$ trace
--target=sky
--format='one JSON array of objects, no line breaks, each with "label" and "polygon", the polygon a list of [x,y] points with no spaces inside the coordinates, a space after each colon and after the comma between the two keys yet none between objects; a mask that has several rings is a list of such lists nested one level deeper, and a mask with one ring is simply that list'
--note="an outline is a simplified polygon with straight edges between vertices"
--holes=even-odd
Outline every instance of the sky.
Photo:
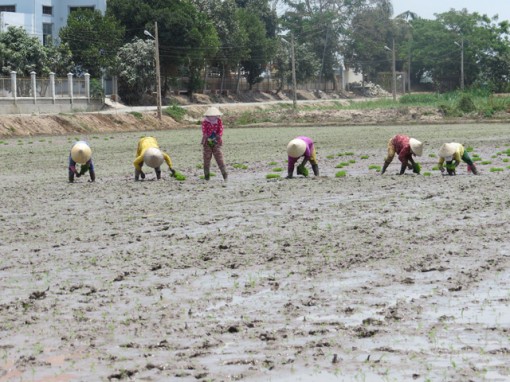
[{"label": "sky", "polygon": [[431,19],[435,19],[434,14],[447,12],[451,9],[460,10],[466,8],[470,14],[476,12],[491,17],[497,14],[499,21],[510,20],[510,0],[430,0],[426,1],[422,0],[392,0],[395,16],[407,11],[412,11],[422,18]]}]

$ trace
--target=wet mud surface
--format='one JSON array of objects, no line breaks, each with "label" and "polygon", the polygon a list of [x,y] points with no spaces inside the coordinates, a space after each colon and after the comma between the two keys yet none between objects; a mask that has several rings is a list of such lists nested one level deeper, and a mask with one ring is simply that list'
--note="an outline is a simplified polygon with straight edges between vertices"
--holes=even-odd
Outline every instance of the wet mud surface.
[{"label": "wet mud surface", "polygon": [[[233,381],[430,381],[508,381],[510,377],[510,222],[509,168],[510,129],[504,124],[471,125],[225,129],[224,152],[231,177],[225,185],[218,175],[207,182],[200,179],[201,150],[199,129],[154,132],[161,146],[171,155],[175,168],[188,177],[183,183],[170,178],[165,167],[161,182],[151,172],[143,182],[133,182],[133,162],[139,133],[130,133],[10,139],[1,142],[0,279],[0,381]],[[368,167],[383,163],[387,140],[396,133],[405,133],[425,142],[424,156],[418,159],[427,175],[394,175],[401,168],[396,158],[383,177]],[[298,135],[309,135],[316,140],[321,177],[266,180],[267,173],[286,173],[286,142]],[[441,176],[433,167],[442,142],[459,141],[479,155],[480,177],[467,174],[466,164],[461,164],[456,177]],[[73,184],[67,184],[67,154],[75,138],[87,139],[92,147],[98,181],[88,184],[86,175]],[[346,171],[346,177],[334,177],[339,170]]]}]

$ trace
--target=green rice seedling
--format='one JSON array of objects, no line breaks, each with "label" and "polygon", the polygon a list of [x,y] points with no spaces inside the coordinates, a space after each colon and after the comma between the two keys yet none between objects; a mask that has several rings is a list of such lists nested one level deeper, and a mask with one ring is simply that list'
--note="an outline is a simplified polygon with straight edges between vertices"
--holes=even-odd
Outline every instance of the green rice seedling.
[{"label": "green rice seedling", "polygon": [[413,166],[413,173],[420,174],[421,170],[421,165],[417,162],[415,162]]},{"label": "green rice seedling", "polygon": [[[217,175],[213,172],[210,172],[210,177],[216,176]],[[205,179],[205,177],[206,176],[202,175],[198,178],[203,179]]]},{"label": "green rice seedling", "polygon": [[277,165],[277,162],[273,161],[269,163],[269,166],[273,166]]},{"label": "green rice seedling", "polygon": [[283,168],[279,167],[275,167],[277,168],[273,168],[272,171],[275,172],[282,172],[283,170]]},{"label": "green rice seedling", "polygon": [[354,155],[354,152],[345,152],[346,157],[347,156],[351,156]]},{"label": "green rice seedling", "polygon": [[432,169],[434,171],[438,171],[439,170],[439,166],[435,165],[437,166],[433,166]]},{"label": "green rice seedling", "polygon": [[492,155],[491,158],[493,159],[497,158],[497,155]]},{"label": "green rice seedling", "polygon": [[345,167],[348,166],[349,166],[349,162],[341,162],[340,164]]},{"label": "green rice seedling", "polygon": [[232,165],[234,168],[241,169],[246,169],[249,167],[245,164],[236,163]]},{"label": "green rice seedling", "polygon": [[367,159],[370,157],[367,155],[363,155],[359,158],[362,159]]},{"label": "green rice seedling", "polygon": [[465,150],[468,152],[473,152],[474,148],[470,146],[468,146]]},{"label": "green rice seedling", "polygon": [[431,176],[431,172],[425,172],[424,171],[423,176]]},{"label": "green rice seedling", "polygon": [[446,167],[447,170],[451,170],[455,171],[456,167],[454,163],[449,164],[447,163],[445,167]]},{"label": "green rice seedling", "polygon": [[496,167],[492,167],[491,169],[490,167],[490,172],[499,172],[504,171],[504,168]]},{"label": "green rice seedling", "polygon": [[307,177],[309,173],[307,168],[301,164],[297,168],[297,173],[298,175],[302,175],[306,177]]},{"label": "green rice seedling", "polygon": [[510,169],[510,166],[505,167],[508,169]]},{"label": "green rice seedling", "polygon": [[277,179],[281,177],[280,174],[275,174],[271,173],[266,175],[266,179]]},{"label": "green rice seedling", "polygon": [[430,156],[428,157],[435,158],[436,158],[436,154],[432,153],[428,155]]},{"label": "green rice seedling", "polygon": [[377,165],[369,165],[368,168],[370,170],[375,170],[379,172],[380,170],[381,172],[381,166]]},{"label": "green rice seedling", "polygon": [[204,164],[200,163],[196,165],[196,168],[199,169],[203,169],[203,165]]},{"label": "green rice seedling", "polygon": [[178,181],[182,181],[186,180],[186,176],[181,173],[177,171],[175,171],[174,178]]},{"label": "green rice seedling", "polygon": [[344,153],[338,153],[337,156],[339,157],[344,156]]},{"label": "green rice seedling", "polygon": [[486,161],[483,161],[479,162],[483,165],[487,165],[492,164],[492,161],[484,160]]},{"label": "green rice seedling", "polygon": [[338,171],[335,175],[335,177],[345,177],[347,174],[347,172],[345,171]]},{"label": "green rice seedling", "polygon": [[325,157],[328,159],[334,159],[334,155],[329,155]]},{"label": "green rice seedling", "polygon": [[341,164],[338,164],[334,167],[337,168],[343,168],[344,166],[340,163]]},{"label": "green rice seedling", "polygon": [[474,161],[482,161],[482,158],[478,156],[473,156],[472,159]]},{"label": "green rice seedling", "polygon": [[356,163],[356,160],[352,159],[348,161],[350,162],[348,163],[352,164]]},{"label": "green rice seedling", "polygon": [[510,162],[510,159],[509,158],[505,158],[501,160],[506,163],[509,162]]}]

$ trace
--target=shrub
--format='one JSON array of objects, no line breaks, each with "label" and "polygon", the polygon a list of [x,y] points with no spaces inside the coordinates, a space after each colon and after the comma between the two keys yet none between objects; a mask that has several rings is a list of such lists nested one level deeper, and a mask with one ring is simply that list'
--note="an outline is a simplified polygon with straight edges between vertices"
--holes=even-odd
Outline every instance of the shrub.
[{"label": "shrub", "polygon": [[472,98],[471,95],[467,94],[463,94],[459,100],[457,107],[463,112],[466,113],[472,112],[476,110],[476,107]]},{"label": "shrub", "polygon": [[185,115],[187,111],[183,108],[176,104],[172,104],[164,109],[164,113],[172,118],[176,121],[181,121]]}]

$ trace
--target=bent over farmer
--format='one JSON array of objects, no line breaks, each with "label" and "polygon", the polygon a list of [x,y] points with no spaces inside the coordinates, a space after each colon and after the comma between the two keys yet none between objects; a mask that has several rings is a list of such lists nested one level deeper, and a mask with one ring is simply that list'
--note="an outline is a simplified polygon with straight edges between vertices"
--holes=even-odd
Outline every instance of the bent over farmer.
[{"label": "bent over farmer", "polygon": [[404,175],[406,168],[411,169],[416,173],[420,173],[418,169],[416,169],[416,164],[412,156],[421,156],[423,152],[423,143],[413,138],[411,138],[405,135],[396,135],[388,141],[388,152],[380,175],[384,174],[387,168],[394,158],[395,154],[398,154],[398,158],[401,163],[401,169],[399,175]]},{"label": "bent over farmer", "polygon": [[464,162],[468,165],[468,172],[472,172],[474,175],[478,175],[478,171],[475,165],[467,152],[462,144],[454,142],[443,144],[439,151],[439,157],[438,166],[442,173],[444,173],[445,169],[443,165],[446,161],[446,168],[448,175],[456,175],[456,169],[462,160]]},{"label": "bent over farmer", "polygon": [[[87,142],[83,141],[78,141],[72,146],[69,157],[69,163],[68,170],[69,182],[73,184],[75,176],[78,178],[85,174],[88,170],[90,177],[90,182],[95,182],[95,174],[94,165],[92,159],[92,154],[91,149]],[[77,164],[80,164],[80,168],[78,172],[77,168]]]},{"label": "bent over farmer", "polygon": [[203,147],[203,158],[204,180],[210,180],[210,167],[212,156],[214,156],[216,162],[222,174],[224,181],[227,181],[228,177],[222,151],[222,146],[223,124],[221,118],[222,113],[215,107],[209,107],[204,114],[204,118],[201,125],[202,127],[202,138],[201,143]]},{"label": "bent over farmer", "polygon": [[133,163],[135,170],[135,181],[139,181],[139,178],[145,179],[145,174],[142,169],[143,164],[155,169],[156,176],[158,180],[161,179],[161,171],[160,167],[163,162],[166,162],[172,175],[175,176],[175,171],[173,168],[170,156],[160,150],[157,140],[153,137],[141,137],[138,143],[136,157]]},{"label": "bent over farmer", "polygon": [[307,176],[308,173],[305,166],[309,160],[310,162],[315,176],[319,176],[319,170],[314,143],[311,138],[304,136],[298,136],[298,137],[290,141],[287,146],[288,162],[288,173],[287,178],[289,179],[293,177],[294,168],[296,163],[300,157],[303,157],[303,161],[297,168],[297,174]]}]

